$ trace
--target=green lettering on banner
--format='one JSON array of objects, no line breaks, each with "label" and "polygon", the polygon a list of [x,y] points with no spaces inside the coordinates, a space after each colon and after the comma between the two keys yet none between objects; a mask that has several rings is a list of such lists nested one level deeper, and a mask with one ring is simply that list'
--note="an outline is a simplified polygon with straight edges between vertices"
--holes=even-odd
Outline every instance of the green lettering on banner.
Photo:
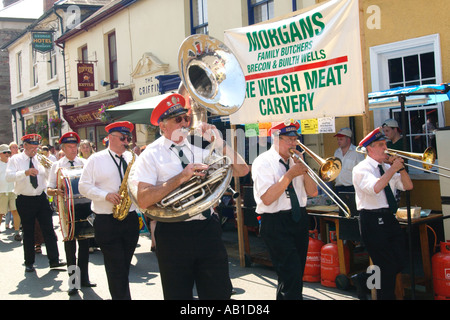
[{"label": "green lettering on banner", "polygon": [[321,13],[317,12],[311,16],[307,16],[296,21],[292,21],[289,25],[289,27],[285,25],[279,27],[275,29],[259,29],[261,30],[246,33],[249,46],[248,52],[257,51],[263,49],[267,49],[272,46],[273,47],[294,42],[298,40],[308,39],[321,34],[325,28],[325,24],[321,20],[323,17]]},{"label": "green lettering on banner", "polygon": [[296,95],[275,97],[274,98],[260,99],[259,104],[260,114],[264,116],[283,114],[288,114],[312,111],[314,110],[313,102],[314,98],[314,92],[310,93]]},{"label": "green lettering on banner", "polygon": [[279,94],[288,94],[292,92],[296,92],[301,91],[300,82],[298,76],[299,75],[295,73],[288,75],[284,75],[280,78],[276,77],[274,78],[270,78],[258,79],[259,96],[265,96]]},{"label": "green lettering on banner", "polygon": [[305,83],[306,81],[307,90],[332,86],[340,85],[342,82],[342,72],[347,73],[347,65],[339,65],[332,67],[309,71],[304,73]]}]

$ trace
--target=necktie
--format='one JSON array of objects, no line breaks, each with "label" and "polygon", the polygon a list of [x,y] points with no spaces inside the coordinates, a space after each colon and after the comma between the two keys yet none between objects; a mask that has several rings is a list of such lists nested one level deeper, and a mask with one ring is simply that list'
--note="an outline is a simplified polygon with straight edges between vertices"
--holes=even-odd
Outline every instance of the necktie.
[{"label": "necktie", "polygon": [[177,154],[180,159],[183,169],[189,164],[189,161],[184,154],[183,149],[182,151],[182,146],[177,146],[173,144],[172,143],[171,149],[175,148],[178,152]]},{"label": "necktie", "polygon": [[[398,208],[397,201],[396,201],[391,188],[390,187],[389,182],[386,187],[384,189],[389,206],[389,210],[390,209],[392,213],[396,213]],[[378,165],[381,176],[385,173],[381,164],[379,165]]]},{"label": "necktie", "polygon": [[71,160],[67,161],[70,163],[71,167],[74,167],[74,161],[69,161]]},{"label": "necktie", "polygon": [[127,169],[127,164],[123,156],[114,155],[119,159],[119,165],[118,167],[121,179],[122,182],[123,178],[122,171],[120,169],[121,165],[123,167],[123,171],[124,175]]},{"label": "necktie", "polygon": [[[292,218],[295,222],[299,222],[300,221],[301,213],[300,206],[295,190],[294,190],[292,182],[291,182],[287,188],[289,195],[291,203]],[[289,164],[284,163],[283,159],[279,159],[280,163],[286,168],[286,173],[289,169]]]},{"label": "necktie", "polygon": [[[35,189],[38,187],[38,183],[37,176],[30,175],[29,178],[30,176],[30,181],[32,185]],[[34,168],[33,162],[32,161],[32,157],[30,157],[30,161],[29,168]]]}]

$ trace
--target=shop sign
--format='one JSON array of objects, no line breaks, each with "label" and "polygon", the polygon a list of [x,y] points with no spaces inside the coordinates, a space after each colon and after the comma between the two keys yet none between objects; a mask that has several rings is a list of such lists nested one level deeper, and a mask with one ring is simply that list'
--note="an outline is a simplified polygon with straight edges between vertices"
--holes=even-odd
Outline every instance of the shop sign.
[{"label": "shop sign", "polygon": [[42,53],[46,53],[52,50],[53,50],[53,34],[50,32],[33,32],[32,35],[32,47],[33,49]]},{"label": "shop sign", "polygon": [[79,63],[77,64],[78,86],[78,91],[95,91],[94,72],[94,65],[91,63]]},{"label": "shop sign", "polygon": [[93,109],[86,111],[68,115],[66,113],[65,118],[69,123],[71,127],[76,128],[78,127],[92,125],[101,123],[101,119],[100,112],[98,109]]},{"label": "shop sign", "polygon": [[135,87],[135,100],[139,100],[150,97],[154,96],[159,95],[159,80],[158,80],[154,77],[160,74],[151,74],[153,75],[148,75],[143,77],[137,78],[134,79]]}]

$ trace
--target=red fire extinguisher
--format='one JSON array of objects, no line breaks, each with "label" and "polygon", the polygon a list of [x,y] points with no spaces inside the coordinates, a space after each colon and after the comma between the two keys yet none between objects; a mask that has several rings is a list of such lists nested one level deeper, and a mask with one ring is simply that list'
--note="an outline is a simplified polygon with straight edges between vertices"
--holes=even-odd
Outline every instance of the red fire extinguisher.
[{"label": "red fire extinguisher", "polygon": [[[335,279],[340,273],[339,261],[339,257],[338,250],[336,242],[336,231],[330,231],[330,238],[331,242],[323,246],[321,250],[321,284],[327,287],[336,287]],[[349,270],[350,262],[350,255],[348,247],[344,246],[344,255],[345,259],[346,269]]]},{"label": "red fire extinguisher", "polygon": [[432,260],[433,288],[434,290],[434,296],[435,300],[450,300],[450,240],[447,240],[447,242],[440,242],[440,252],[433,255]]},{"label": "red fire extinguisher", "polygon": [[321,249],[324,244],[322,241],[318,240],[318,230],[310,230],[309,235],[310,237],[308,247],[307,258],[304,271],[303,281],[310,282],[320,282],[320,275],[321,274],[320,265]]}]

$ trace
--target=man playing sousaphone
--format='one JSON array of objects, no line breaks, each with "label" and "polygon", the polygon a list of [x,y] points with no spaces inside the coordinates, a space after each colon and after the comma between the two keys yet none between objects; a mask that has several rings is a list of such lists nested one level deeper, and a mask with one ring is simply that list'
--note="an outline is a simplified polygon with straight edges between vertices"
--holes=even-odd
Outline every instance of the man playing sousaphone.
[{"label": "man playing sousaphone", "polygon": [[[160,270],[164,299],[191,300],[193,296],[193,286],[196,285],[199,299],[230,299],[232,287],[229,275],[227,253],[221,238],[221,227],[216,214],[210,208],[181,222],[157,222],[155,233],[157,245],[156,251]],[[207,166],[204,159],[208,156],[209,151],[193,145],[187,140],[188,130],[191,121],[184,97],[178,94],[171,94],[163,99],[152,112],[151,121],[154,126],[159,126],[162,136],[147,147],[136,161],[135,168],[134,183],[138,183],[137,200],[140,208],[147,208],[160,202],[164,197],[195,176],[204,177]],[[232,166],[236,177],[246,175],[249,169],[244,160],[222,140],[216,127],[202,122],[199,129],[205,139],[209,141],[213,139],[209,133],[213,131],[216,140],[214,144],[233,160]]]},{"label": "man playing sousaphone", "polygon": [[[82,167],[85,165],[86,161],[85,159],[78,157],[78,145],[80,142],[80,138],[76,132],[68,132],[59,138],[59,143],[64,152],[65,156],[54,163],[51,169],[48,182],[47,194],[56,198],[56,196],[64,196],[64,190],[58,189],[57,176],[59,168]],[[78,262],[77,264],[76,251],[76,243],[75,239],[73,240],[64,241],[64,247],[66,255],[66,259],[69,266],[74,265],[79,267],[80,273],[80,285],[83,287],[92,287],[97,286],[90,282],[88,273],[89,253],[89,239],[85,238],[81,238],[76,240],[78,241]],[[87,217],[92,213],[90,209],[90,202],[85,202],[83,203],[75,204],[75,221],[88,218]],[[74,287],[70,287],[68,294],[71,295],[77,294],[78,288]],[[65,214],[60,212],[59,214]]]}]

